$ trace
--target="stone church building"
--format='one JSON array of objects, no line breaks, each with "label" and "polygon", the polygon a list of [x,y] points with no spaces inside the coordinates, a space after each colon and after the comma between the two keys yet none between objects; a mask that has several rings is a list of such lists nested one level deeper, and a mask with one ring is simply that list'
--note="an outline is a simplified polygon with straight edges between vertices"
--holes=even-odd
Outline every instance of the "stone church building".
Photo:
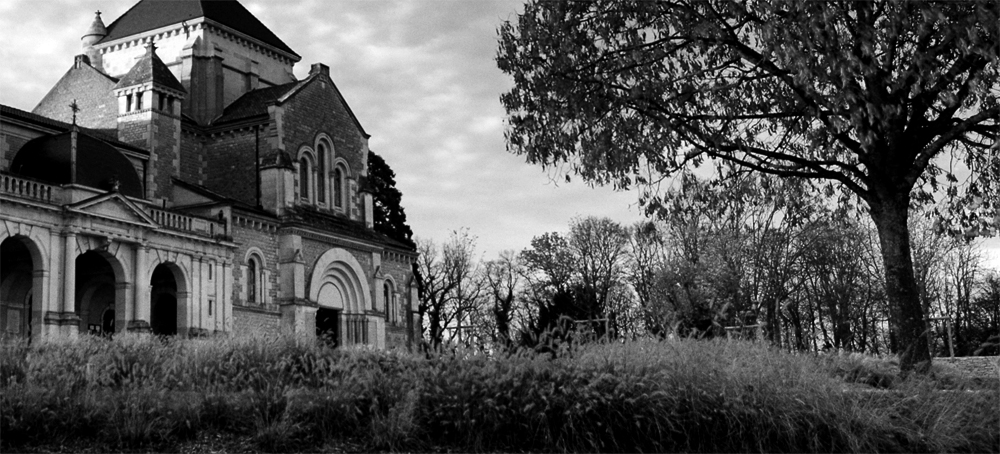
[{"label": "stone church building", "polygon": [[166,335],[201,336],[223,333],[279,333],[314,336],[339,346],[364,344],[377,348],[408,348],[420,334],[414,276],[415,247],[376,232],[373,227],[373,196],[367,183],[368,135],[322,64],[312,64],[308,77],[297,81],[292,68],[301,58],[236,0],[142,0],[107,27],[98,12],[82,39],[82,53],[66,63],[70,68],[31,113],[0,104],[0,324],[4,336],[36,340],[135,331]]}]

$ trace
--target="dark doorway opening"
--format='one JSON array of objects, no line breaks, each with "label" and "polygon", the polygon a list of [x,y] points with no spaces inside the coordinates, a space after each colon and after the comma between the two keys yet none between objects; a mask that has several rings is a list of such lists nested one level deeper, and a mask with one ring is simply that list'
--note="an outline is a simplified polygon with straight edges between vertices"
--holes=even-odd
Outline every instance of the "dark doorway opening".
[{"label": "dark doorway opening", "polygon": [[319,308],[316,315],[316,335],[319,342],[332,348],[337,348],[340,344],[340,319],[341,311],[332,309],[323,308]]},{"label": "dark doorway opening", "polygon": [[105,310],[103,315],[102,326],[102,331],[109,335],[115,332],[115,312],[113,308],[109,308]]},{"label": "dark doorway opening", "polygon": [[177,334],[177,284],[172,270],[166,265],[158,265],[154,270],[151,281],[152,302],[150,326],[153,335],[171,336]]},{"label": "dark doorway opening", "polygon": [[30,338],[34,265],[30,252],[24,241],[18,238],[7,238],[0,246],[0,336],[8,338]]},{"label": "dark doorway opening", "polygon": [[108,312],[115,313],[118,290],[116,290],[116,276],[106,253],[92,250],[81,255],[76,258],[76,310],[81,319],[80,331],[99,336],[111,337],[115,332],[116,327],[113,323],[109,324],[104,321]]}]

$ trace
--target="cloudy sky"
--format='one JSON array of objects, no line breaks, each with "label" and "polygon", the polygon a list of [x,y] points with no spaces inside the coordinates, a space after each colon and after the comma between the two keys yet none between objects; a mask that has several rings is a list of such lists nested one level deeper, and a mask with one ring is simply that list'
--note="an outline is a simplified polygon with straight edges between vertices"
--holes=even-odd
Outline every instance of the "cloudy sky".
[{"label": "cloudy sky", "polygon": [[[478,237],[478,250],[491,259],[504,249],[520,250],[528,246],[532,237],[550,231],[565,231],[571,218],[580,215],[607,216],[626,224],[641,220],[635,194],[614,192],[609,188],[591,188],[579,182],[568,183],[506,151],[503,137],[504,113],[498,99],[511,83],[495,66],[497,26],[503,21],[514,17],[521,7],[518,0],[242,0],[243,4],[303,58],[294,72],[304,79],[312,62],[329,64],[332,77],[371,137],[370,148],[384,157],[396,173],[408,219],[416,236],[442,242],[452,230],[465,227]],[[0,103],[30,111],[70,67],[74,56],[80,52],[80,39],[99,8],[107,25],[127,10],[137,0],[1,0],[0,5],[0,58]]]},{"label": "cloudy sky", "polygon": [[[512,83],[495,65],[497,27],[520,12],[522,0],[242,0],[243,4],[304,59],[296,67],[296,76],[304,79],[311,63],[320,62],[330,65],[331,75],[371,137],[370,148],[384,157],[395,171],[410,225],[417,236],[443,242],[454,229],[466,227],[478,238],[478,250],[489,260],[505,249],[520,250],[528,246],[532,236],[551,231],[565,231],[571,218],[586,215],[606,216],[628,225],[641,219],[634,193],[617,193],[608,188],[591,188],[575,180],[568,184],[558,175],[524,163],[523,158],[506,152],[503,136],[504,113],[498,98]],[[80,39],[98,9],[108,25],[137,0],[0,0],[0,103],[30,111],[72,64],[73,56],[80,53]],[[1000,268],[1000,256],[993,263]]]}]

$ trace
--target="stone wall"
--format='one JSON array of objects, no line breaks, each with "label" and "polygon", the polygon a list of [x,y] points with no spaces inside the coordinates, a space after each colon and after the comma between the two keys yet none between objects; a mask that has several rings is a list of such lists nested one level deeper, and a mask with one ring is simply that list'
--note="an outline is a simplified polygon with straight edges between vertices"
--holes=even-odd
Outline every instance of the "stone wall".
[{"label": "stone wall", "polygon": [[934,362],[940,364],[947,364],[964,373],[970,376],[977,377],[989,377],[1000,378],[1000,356],[979,356],[977,357],[956,357],[952,358],[946,357],[942,357],[934,358]]},{"label": "stone wall", "polygon": [[204,186],[211,190],[253,206],[256,206],[256,167],[254,158],[257,144],[255,134],[251,128],[213,135],[206,145],[204,153],[205,161],[204,166],[207,176]]},{"label": "stone wall", "polygon": [[258,309],[234,306],[233,311],[233,332],[238,335],[242,333],[246,334],[265,335],[273,335],[280,334],[280,324],[281,318],[280,313],[267,311]]},{"label": "stone wall", "polygon": [[277,225],[260,218],[237,212],[232,227],[233,241],[238,245],[234,257],[233,277],[234,281],[233,291],[234,299],[234,305],[243,306],[252,304],[247,301],[246,279],[245,279],[247,254],[253,247],[263,255],[263,300],[260,307],[270,310],[277,311],[277,302],[279,287]]},{"label": "stone wall", "polygon": [[202,149],[202,138],[197,134],[187,130],[183,130],[180,148],[181,161],[180,178],[184,181],[201,185],[204,185],[207,175],[205,170],[206,166],[206,159],[205,154]]}]

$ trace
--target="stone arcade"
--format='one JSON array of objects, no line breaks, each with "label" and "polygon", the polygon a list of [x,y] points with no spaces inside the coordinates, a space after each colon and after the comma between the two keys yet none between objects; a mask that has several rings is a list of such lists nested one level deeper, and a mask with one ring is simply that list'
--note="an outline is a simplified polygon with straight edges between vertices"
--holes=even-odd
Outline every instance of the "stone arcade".
[{"label": "stone arcade", "polygon": [[82,40],[83,52],[31,113],[0,105],[0,325],[4,336],[35,340],[129,331],[196,336],[237,332],[284,333],[319,337],[337,345],[365,344],[378,348],[411,347],[419,330],[412,265],[417,255],[412,245],[383,236],[373,229],[373,200],[366,183],[369,138],[334,83],[325,64],[314,64],[305,80],[296,80],[291,69],[301,58],[236,0],[142,0],[107,27],[98,13]]}]

